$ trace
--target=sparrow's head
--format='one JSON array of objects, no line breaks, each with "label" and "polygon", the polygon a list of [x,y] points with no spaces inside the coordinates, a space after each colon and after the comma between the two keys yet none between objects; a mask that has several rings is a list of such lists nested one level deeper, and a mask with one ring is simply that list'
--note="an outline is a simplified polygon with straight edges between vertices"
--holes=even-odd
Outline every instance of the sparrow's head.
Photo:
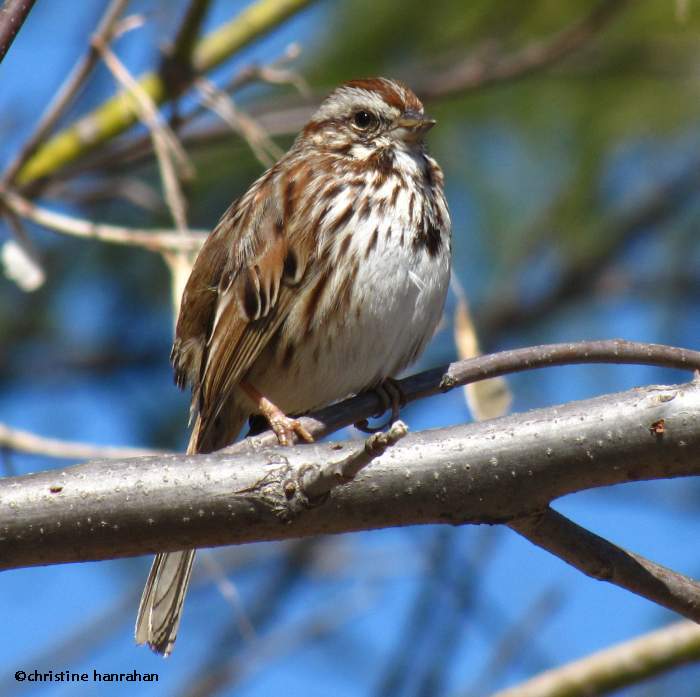
[{"label": "sparrow's head", "polygon": [[423,148],[423,136],[436,122],[425,116],[422,103],[410,89],[398,81],[382,78],[351,80],[342,85],[329,95],[316,112],[304,130],[303,137],[322,147],[358,157],[366,156],[378,148],[397,147],[404,149]]}]

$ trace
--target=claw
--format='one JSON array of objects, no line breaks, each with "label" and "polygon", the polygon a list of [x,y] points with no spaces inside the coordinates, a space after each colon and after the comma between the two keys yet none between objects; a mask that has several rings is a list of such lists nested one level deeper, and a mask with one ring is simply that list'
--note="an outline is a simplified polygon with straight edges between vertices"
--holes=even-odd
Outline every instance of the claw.
[{"label": "claw", "polygon": [[271,428],[277,437],[280,444],[284,446],[293,445],[295,441],[295,435],[305,441],[310,443],[314,441],[312,436],[299,420],[288,417],[278,410],[279,413],[267,417],[270,423]]},{"label": "claw", "polygon": [[287,446],[293,445],[297,437],[309,443],[313,442],[314,438],[298,419],[291,418],[285,415],[281,409],[255,389],[251,384],[242,381],[239,386],[256,404],[261,414],[266,418],[277,438],[280,445]]},{"label": "claw", "polygon": [[386,378],[381,384],[374,389],[375,392],[382,404],[382,410],[374,417],[379,417],[391,407],[391,414],[388,420],[379,426],[375,427],[370,427],[366,418],[355,423],[355,427],[366,433],[374,433],[385,430],[389,426],[399,419],[400,409],[406,405],[407,401],[406,397],[402,390],[398,381],[392,378]]}]

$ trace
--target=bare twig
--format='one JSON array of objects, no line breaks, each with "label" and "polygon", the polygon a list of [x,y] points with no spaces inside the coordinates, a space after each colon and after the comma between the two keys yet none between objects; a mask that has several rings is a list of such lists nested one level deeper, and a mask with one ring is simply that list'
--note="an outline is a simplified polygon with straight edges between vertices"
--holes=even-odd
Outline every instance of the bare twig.
[{"label": "bare twig", "polygon": [[0,7],[0,63],[1,63],[30,12],[34,4],[35,0],[4,0],[2,7]]},{"label": "bare twig", "polygon": [[[397,381],[407,403],[441,393],[473,382],[511,373],[559,365],[599,363],[653,365],[692,371],[700,369],[700,352],[655,344],[648,344],[618,340],[608,340],[545,345],[505,351],[449,364]],[[301,423],[316,439],[343,427],[351,425],[376,413],[383,406],[375,392],[368,392],[320,410],[311,416],[300,417]],[[259,446],[277,444],[277,438],[271,430],[226,448],[226,452],[235,452]]]},{"label": "bare twig", "polygon": [[307,498],[312,501],[324,497],[335,487],[352,481],[360,471],[401,439],[407,435],[408,429],[405,423],[399,420],[392,425],[387,432],[376,433],[367,438],[364,444],[354,452],[339,461],[326,463],[319,469],[309,468],[305,470],[301,482],[302,491]]},{"label": "bare twig", "polygon": [[[12,183],[16,175],[26,162],[42,143],[54,127],[65,110],[70,105],[97,63],[99,55],[92,42],[85,54],[74,67],[45,111],[31,136],[25,143],[19,153],[6,170],[2,178],[1,183],[6,186]],[[130,0],[111,0],[100,21],[94,36],[98,41],[107,42],[118,19]]]},{"label": "bare twig", "polygon": [[195,81],[195,85],[201,96],[202,103],[220,117],[231,129],[245,140],[253,153],[263,166],[268,167],[281,157],[283,152],[274,142],[260,125],[246,113],[238,109],[230,96],[218,88],[210,81],[205,78],[201,77]]},{"label": "bare twig", "polygon": [[148,94],[139,84],[124,65],[105,43],[95,43],[105,63],[121,86],[134,100],[139,117],[150,132],[160,171],[166,201],[176,226],[181,234],[187,234],[186,201],[180,185],[180,178],[187,179],[193,177],[193,168],[186,153],[173,132],[160,116],[157,106]]},{"label": "bare twig", "polygon": [[111,243],[138,246],[157,252],[170,251],[197,251],[209,232],[202,230],[191,230],[187,235],[182,235],[170,229],[159,229],[133,228],[95,222],[55,212],[39,206],[13,192],[0,190],[0,201],[17,215],[57,232],[73,236],[88,238]]},{"label": "bare twig", "polygon": [[[289,110],[270,110],[264,108],[257,113],[253,109],[248,117],[268,136],[287,135],[296,131],[308,120],[312,110],[311,92],[303,78],[294,71],[283,66],[298,55],[299,51],[297,44],[291,44],[280,57],[265,65],[249,64],[238,71],[221,91],[229,95],[256,81],[268,82],[272,84],[291,84],[307,98],[309,105]],[[121,168],[143,161],[152,155],[152,143],[149,136],[136,135],[127,142],[113,146],[87,156],[77,163],[54,176],[69,178],[88,171]],[[192,147],[231,138],[231,127],[227,122],[225,126],[215,123],[210,126],[185,128],[210,109],[199,103],[177,119],[176,124],[182,143]]]},{"label": "bare twig", "polygon": [[509,526],[528,540],[557,556],[591,577],[617,585],[700,623],[700,583],[648,560],[641,556],[623,549],[577,525],[552,509],[548,508],[534,515],[510,522]]},{"label": "bare twig", "polygon": [[208,573],[214,582],[220,594],[232,608],[236,617],[241,636],[249,643],[254,642],[257,638],[255,629],[247,613],[237,587],[228,577],[225,570],[219,562],[212,550],[200,550],[198,556],[206,568]]},{"label": "bare twig", "polygon": [[102,446],[72,441],[43,437],[30,432],[10,427],[0,422],[0,447],[16,451],[41,455],[50,457],[77,460],[109,458],[121,459],[151,455],[166,452],[152,449],[129,447]]},{"label": "bare twig", "polygon": [[499,57],[494,61],[485,61],[481,58],[471,58],[437,75],[433,74],[419,90],[422,97],[426,99],[433,99],[474,90],[520,78],[554,64],[583,47],[614,19],[627,4],[629,0],[603,0],[598,3],[590,14],[547,40],[529,44],[523,49],[513,54]]},{"label": "bare twig", "polygon": [[632,685],[686,663],[700,659],[700,628],[695,623],[682,621],[616,645],[569,664],[553,669],[516,686],[498,692],[491,697],[586,697],[606,694],[613,690]]},{"label": "bare twig", "polygon": [[[266,631],[266,627],[274,627],[281,615],[281,610],[289,600],[300,584],[307,580],[306,571],[319,546],[318,540],[312,539],[294,541],[284,546],[283,551],[275,566],[275,572],[264,576],[263,580],[247,603],[248,616],[257,636],[265,636],[275,629]],[[213,695],[224,686],[237,679],[236,668],[232,670],[231,659],[241,650],[242,636],[238,622],[234,621],[214,637],[213,644],[218,650],[207,654],[190,685],[185,685],[179,695]]]},{"label": "bare twig", "polygon": [[[134,124],[139,115],[134,100],[126,100],[123,92],[108,100],[95,110],[59,133],[46,143],[29,159],[18,173],[17,181],[23,185],[53,173],[89,150],[121,133]],[[257,0],[242,11],[236,18],[196,42],[192,59],[194,75],[211,70],[238,50],[308,5],[312,0]],[[170,97],[161,77],[152,71],[139,77],[139,85],[156,104],[161,104]]]}]

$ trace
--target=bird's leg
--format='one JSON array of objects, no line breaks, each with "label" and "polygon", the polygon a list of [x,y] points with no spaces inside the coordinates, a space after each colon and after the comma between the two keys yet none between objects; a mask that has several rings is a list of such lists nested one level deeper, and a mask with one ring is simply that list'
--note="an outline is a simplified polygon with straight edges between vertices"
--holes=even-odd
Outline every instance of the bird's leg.
[{"label": "bird's leg", "polygon": [[382,404],[382,409],[376,416],[380,416],[391,406],[391,415],[387,422],[377,427],[370,427],[366,419],[361,420],[355,424],[355,427],[364,432],[369,433],[375,433],[383,430],[395,422],[398,418],[400,413],[400,409],[406,405],[407,401],[406,397],[397,381],[392,378],[386,378],[381,384],[374,389]]},{"label": "bird's leg", "polygon": [[313,438],[306,428],[298,420],[286,416],[281,409],[263,395],[250,383],[242,381],[239,386],[256,405],[261,414],[267,419],[281,446],[282,445],[294,445],[295,435],[308,442],[314,442]]}]

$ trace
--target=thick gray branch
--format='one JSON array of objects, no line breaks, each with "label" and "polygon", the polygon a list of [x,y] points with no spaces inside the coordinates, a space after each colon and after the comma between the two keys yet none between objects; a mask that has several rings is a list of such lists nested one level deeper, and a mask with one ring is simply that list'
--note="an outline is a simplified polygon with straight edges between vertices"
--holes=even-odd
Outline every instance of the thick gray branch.
[{"label": "thick gray branch", "polygon": [[409,435],[359,473],[353,482],[334,488],[321,505],[311,506],[304,491],[304,475],[310,466],[323,467],[357,449],[357,442],[303,445],[292,448],[264,447],[232,454],[154,456],[121,461],[102,461],[0,481],[0,568],[102,559],[192,547],[210,546],[415,524],[508,522],[545,509],[554,498],[584,489],[637,480],[700,474],[700,384],[694,382],[683,386],[649,387],[485,422]]}]

